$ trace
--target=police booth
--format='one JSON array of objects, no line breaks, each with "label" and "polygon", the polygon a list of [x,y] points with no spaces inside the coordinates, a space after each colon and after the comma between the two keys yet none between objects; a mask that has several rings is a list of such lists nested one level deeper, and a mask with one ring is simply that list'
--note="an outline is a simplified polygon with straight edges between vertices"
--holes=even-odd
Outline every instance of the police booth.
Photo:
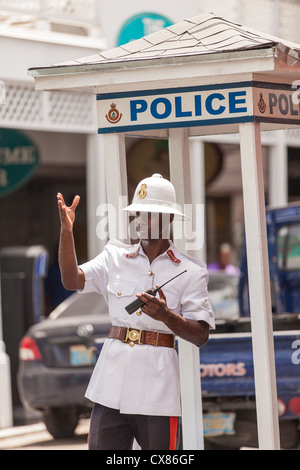
[{"label": "police booth", "polygon": [[[66,63],[28,69],[38,90],[70,90],[95,94],[98,124],[98,153],[88,161],[89,185],[94,188],[105,177],[107,202],[121,211],[120,194],[125,207],[128,192],[126,168],[126,151],[125,140],[127,136],[168,139],[169,148],[170,178],[176,189],[177,199],[182,207],[191,204],[193,208],[204,203],[203,162],[199,137],[217,134],[238,133],[240,142],[244,209],[248,264],[252,335],[259,445],[261,449],[280,449],[269,274],[267,248],[264,187],[261,145],[261,130],[273,130],[299,126],[300,120],[299,97],[295,84],[300,72],[300,46],[250,29],[211,14],[205,14],[179,22],[162,30],[111,50]],[[202,449],[203,444],[199,350],[189,343],[179,339],[179,353],[182,399],[183,449]],[[174,226],[174,241],[179,250],[203,257],[203,244],[188,244],[181,224]],[[110,233],[124,234],[128,220],[124,217],[110,218]],[[100,204],[104,201],[95,193],[89,195],[88,204]],[[95,232],[95,226],[90,225],[89,230]]]}]

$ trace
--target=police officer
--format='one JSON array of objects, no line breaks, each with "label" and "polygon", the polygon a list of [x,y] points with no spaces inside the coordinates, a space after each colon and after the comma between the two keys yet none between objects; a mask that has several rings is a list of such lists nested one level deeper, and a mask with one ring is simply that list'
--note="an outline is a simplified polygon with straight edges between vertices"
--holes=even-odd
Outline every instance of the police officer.
[{"label": "police officer", "polygon": [[[112,325],[93,372],[85,395],[94,403],[91,419],[89,438],[89,449],[110,450],[131,449],[134,437],[142,449],[177,449],[179,444],[180,388],[178,356],[174,347],[176,335],[200,347],[207,342],[210,328],[215,328],[214,318],[207,292],[207,272],[205,264],[178,251],[170,239],[170,224],[174,217],[185,217],[177,208],[174,186],[160,175],[156,174],[140,182],[135,191],[132,203],[125,210],[135,214],[136,230],[140,240],[134,246],[111,241],[97,257],[78,267],[73,236],[73,226],[76,208],[79,202],[79,196],[75,197],[71,206],[67,207],[61,194],[57,194],[61,226],[59,253],[59,261],[62,279],[65,288],[82,292],[97,292],[106,298]],[[124,308],[137,297],[146,303],[130,316]],[[158,291],[158,296],[149,295],[146,291],[162,284],[182,271],[187,271]]]}]

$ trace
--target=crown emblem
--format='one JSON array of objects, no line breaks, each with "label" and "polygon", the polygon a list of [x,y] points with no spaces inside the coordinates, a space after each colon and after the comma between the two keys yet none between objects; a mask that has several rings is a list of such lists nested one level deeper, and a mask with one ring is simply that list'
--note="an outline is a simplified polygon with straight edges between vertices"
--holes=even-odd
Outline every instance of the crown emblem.
[{"label": "crown emblem", "polygon": [[121,117],[122,117],[122,113],[120,113],[116,107],[116,104],[114,103],[113,102],[110,106],[111,108],[105,117],[110,123],[114,124],[120,121]]}]

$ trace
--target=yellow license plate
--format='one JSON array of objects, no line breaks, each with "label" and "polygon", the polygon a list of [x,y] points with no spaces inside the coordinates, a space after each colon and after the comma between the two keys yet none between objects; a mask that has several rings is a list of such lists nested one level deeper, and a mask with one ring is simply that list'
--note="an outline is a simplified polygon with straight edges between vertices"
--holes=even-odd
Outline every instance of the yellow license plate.
[{"label": "yellow license plate", "polygon": [[203,428],[204,436],[219,436],[224,434],[229,435],[235,434],[234,426],[235,418],[236,417],[235,413],[229,413],[218,412],[214,413],[208,413],[203,415]]}]

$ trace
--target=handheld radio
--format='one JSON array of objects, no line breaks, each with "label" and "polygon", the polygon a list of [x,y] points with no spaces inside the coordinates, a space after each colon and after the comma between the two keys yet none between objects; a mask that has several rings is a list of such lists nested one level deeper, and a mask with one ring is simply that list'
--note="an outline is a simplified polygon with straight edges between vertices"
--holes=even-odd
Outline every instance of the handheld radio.
[{"label": "handheld radio", "polygon": [[[140,299],[136,299],[136,300],[127,305],[125,308],[129,315],[133,313],[140,308],[146,303]],[[146,293],[155,296],[156,294],[159,290],[160,289],[173,280],[187,271],[186,269],[185,271],[183,271],[166,282],[160,286],[154,289],[147,290]]]}]

